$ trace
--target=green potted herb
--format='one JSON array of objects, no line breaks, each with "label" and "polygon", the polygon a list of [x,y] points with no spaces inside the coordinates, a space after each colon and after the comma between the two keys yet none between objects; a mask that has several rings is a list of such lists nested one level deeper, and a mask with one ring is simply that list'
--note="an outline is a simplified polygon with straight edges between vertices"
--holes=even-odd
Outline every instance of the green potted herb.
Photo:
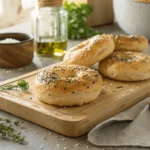
[{"label": "green potted herb", "polygon": [[68,33],[69,39],[83,39],[91,37],[97,34],[99,34],[102,32],[98,31],[97,31],[91,28],[87,27],[87,24],[86,24],[88,16],[89,16],[92,11],[92,7],[88,4],[82,4],[78,5],[72,2],[73,3],[68,3],[66,0],[64,3],[64,8],[67,10],[68,14]]}]

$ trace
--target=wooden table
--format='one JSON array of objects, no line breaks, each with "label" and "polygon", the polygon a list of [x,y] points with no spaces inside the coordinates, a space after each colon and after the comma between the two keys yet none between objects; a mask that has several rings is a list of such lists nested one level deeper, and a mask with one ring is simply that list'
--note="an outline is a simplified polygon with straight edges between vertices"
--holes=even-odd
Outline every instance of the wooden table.
[{"label": "wooden table", "polygon": [[[40,150],[43,146],[43,150],[63,150],[66,146],[67,150],[119,150],[138,150],[136,149],[143,150],[147,150],[150,148],[137,148],[121,147],[117,148],[107,147],[97,147],[91,144],[87,141],[87,135],[82,136],[77,138],[71,138],[65,137],[54,132],[41,127],[37,125],[32,123],[16,117],[12,115],[2,111],[0,111],[0,117],[14,119],[23,121],[18,128],[18,131],[22,131],[22,135],[26,136],[26,141],[29,143],[25,145],[20,145],[20,144],[5,140],[0,139],[0,150]],[[39,57],[35,56],[33,62],[28,66],[20,68],[14,69],[8,69],[0,68],[0,81],[3,81],[26,73],[49,65],[57,62],[59,61],[49,58]],[[0,32],[24,32],[30,34],[31,34],[30,29],[30,23],[25,23],[19,25],[2,30]],[[106,33],[110,33],[119,34],[123,33],[118,27],[117,25],[107,25],[109,26],[104,26],[99,29]],[[81,41],[69,41],[68,48],[73,47],[71,46],[75,45]],[[25,31],[22,29],[26,29]]]}]

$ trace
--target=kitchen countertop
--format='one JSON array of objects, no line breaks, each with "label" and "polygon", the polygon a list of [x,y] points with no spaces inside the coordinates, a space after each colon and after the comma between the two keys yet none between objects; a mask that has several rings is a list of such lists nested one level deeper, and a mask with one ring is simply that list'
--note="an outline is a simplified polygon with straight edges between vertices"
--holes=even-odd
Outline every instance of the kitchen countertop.
[{"label": "kitchen countertop", "polygon": [[[15,120],[21,120],[20,126],[16,130],[21,131],[22,135],[27,137],[26,138],[27,144],[23,145],[10,141],[2,139],[0,139],[0,150],[42,150],[40,149],[47,150],[62,150],[66,148],[66,150],[117,150],[138,150],[136,149],[143,150],[147,150],[150,148],[142,148],[120,147],[116,148],[110,147],[97,147],[91,144],[87,141],[87,135],[84,135],[80,137],[76,138],[71,138],[61,135],[32,123],[2,111],[0,111],[0,117],[5,118],[7,118]],[[0,68],[0,81],[2,81],[30,72],[57,62],[59,61],[51,58],[40,57],[34,56],[33,62],[28,66],[22,67],[23,68],[10,69]],[[30,29],[30,23],[25,23],[13,27],[5,28],[7,29],[0,30],[0,33],[5,32],[24,32],[30,34],[31,34]],[[109,25],[100,27],[100,30],[106,33],[122,34],[123,33],[116,24],[112,25]],[[68,48],[69,48],[79,43],[81,41],[72,41],[74,40],[68,42]],[[26,30],[27,31],[22,31],[22,30],[25,26]]]}]

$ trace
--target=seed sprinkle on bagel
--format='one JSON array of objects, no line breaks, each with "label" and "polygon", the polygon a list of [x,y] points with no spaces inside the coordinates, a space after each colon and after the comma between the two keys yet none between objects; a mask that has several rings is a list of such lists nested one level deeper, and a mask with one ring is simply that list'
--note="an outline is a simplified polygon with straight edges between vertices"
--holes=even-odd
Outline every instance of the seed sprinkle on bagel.
[{"label": "seed sprinkle on bagel", "polygon": [[42,101],[49,104],[57,105],[62,106],[66,106],[81,105],[85,103],[88,103],[95,100],[97,98],[101,91],[102,87],[102,78],[98,72],[93,69],[88,68],[83,66],[73,65],[60,65],[48,69],[43,71],[36,76],[35,83],[37,98]]},{"label": "seed sprinkle on bagel", "polygon": [[112,35],[113,38],[115,43],[115,50],[121,51],[119,50],[132,51],[143,51],[147,49],[148,47],[148,41],[144,36],[128,35]]},{"label": "seed sprinkle on bagel", "polygon": [[150,56],[146,54],[140,52],[124,51],[115,51],[115,52],[105,59],[99,63],[99,67],[100,73],[107,77],[115,80],[124,81],[140,81],[145,80],[150,78]]},{"label": "seed sprinkle on bagel", "polygon": [[96,63],[105,58],[109,55],[114,51],[114,47],[115,47],[113,39],[111,35],[107,35],[103,34],[104,35],[97,35],[87,40],[72,48],[67,52],[64,58],[64,63],[68,65],[73,64],[75,64],[83,66],[91,66]]}]

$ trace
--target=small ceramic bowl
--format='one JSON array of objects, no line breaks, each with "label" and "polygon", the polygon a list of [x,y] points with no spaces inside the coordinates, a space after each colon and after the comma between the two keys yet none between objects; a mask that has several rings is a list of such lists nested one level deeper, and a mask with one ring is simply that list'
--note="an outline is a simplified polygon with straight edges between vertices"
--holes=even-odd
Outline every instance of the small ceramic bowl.
[{"label": "small ceramic bowl", "polygon": [[[29,35],[22,33],[4,33],[0,34],[0,36],[0,67],[7,68],[12,68],[25,66],[31,63],[32,61],[34,52],[33,51],[33,37],[32,39]],[[21,41],[18,43],[13,43],[9,42],[11,40],[16,40]],[[7,43],[1,43],[3,40],[7,41]]]},{"label": "small ceramic bowl", "polygon": [[142,35],[146,37],[150,40],[150,3],[141,2],[137,2],[138,0],[137,1],[131,0],[115,0],[113,1],[114,11],[116,21],[121,28],[128,34],[138,35]]}]

